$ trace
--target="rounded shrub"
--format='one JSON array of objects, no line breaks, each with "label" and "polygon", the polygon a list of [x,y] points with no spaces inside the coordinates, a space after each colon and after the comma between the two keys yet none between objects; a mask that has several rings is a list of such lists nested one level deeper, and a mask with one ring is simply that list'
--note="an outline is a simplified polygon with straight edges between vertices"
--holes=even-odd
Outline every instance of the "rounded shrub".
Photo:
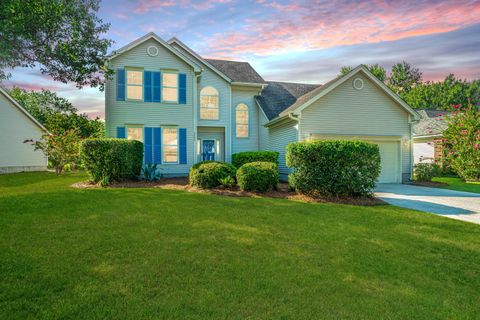
[{"label": "rounded shrub", "polygon": [[104,185],[114,181],[120,181],[130,179],[136,179],[141,172],[143,159],[143,143],[135,140],[119,139],[99,139],[87,139],[82,142],[80,149],[80,155],[83,167],[90,175],[92,181],[96,183],[100,182]]},{"label": "rounded shrub", "polygon": [[236,169],[231,164],[219,162],[209,161],[194,166],[190,169],[189,176],[189,181],[190,185],[206,189],[217,187],[221,185],[225,178],[231,177],[230,178],[234,179]]},{"label": "rounded shrub", "polygon": [[236,174],[238,186],[239,186],[241,190],[246,191],[267,192],[266,191],[276,188],[278,183],[279,177],[277,164],[270,162],[251,162],[243,165],[238,169]]},{"label": "rounded shrub", "polygon": [[254,162],[272,162],[278,165],[278,161],[279,153],[272,151],[254,151],[250,152],[244,152],[236,153],[232,155],[232,163],[236,168],[240,168],[243,164]]},{"label": "rounded shrub", "polygon": [[379,147],[375,144],[361,141],[327,140],[325,141],[316,141],[292,143],[287,146],[286,161],[292,172],[289,176],[289,184],[297,191],[304,194],[317,195],[357,197],[371,196],[381,169]]},{"label": "rounded shrub", "polygon": [[431,181],[433,177],[441,175],[441,171],[440,166],[434,163],[419,163],[414,165],[414,177],[416,181],[429,182]]}]

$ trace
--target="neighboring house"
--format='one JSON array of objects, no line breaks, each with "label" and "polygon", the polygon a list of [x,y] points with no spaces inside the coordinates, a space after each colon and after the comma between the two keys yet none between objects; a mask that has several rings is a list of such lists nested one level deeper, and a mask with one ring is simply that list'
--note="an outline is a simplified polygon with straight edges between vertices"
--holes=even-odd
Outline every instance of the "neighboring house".
[{"label": "neighboring house", "polygon": [[450,111],[434,110],[430,110],[418,109],[417,112],[421,115],[421,120],[413,126],[414,164],[423,162],[427,163],[440,162],[443,156],[441,140],[443,136],[443,132],[448,126],[444,118],[450,114]]},{"label": "neighboring house", "polygon": [[24,109],[4,90],[0,87],[0,173],[9,173],[27,171],[42,171],[47,169],[47,159],[41,151],[34,151],[32,144],[23,142],[27,140],[39,140],[48,131]]},{"label": "neighboring house", "polygon": [[168,176],[187,175],[189,169],[194,163],[205,160],[231,161],[231,154],[244,151],[271,150],[280,152],[280,172],[284,179],[288,173],[285,161],[285,147],[291,142],[316,139],[358,139],[377,143],[380,147],[383,168],[378,182],[398,183],[411,178],[413,158],[411,138],[412,123],[419,119],[418,114],[376,78],[363,66],[359,66],[346,75],[333,80],[323,86],[293,83],[267,82],[246,62],[204,59],[176,38],[166,42],[153,33],[149,33],[110,55],[110,67],[116,71],[114,78],[106,82],[106,120],[107,136],[141,140],[145,145],[145,162],[161,164],[164,174]]}]

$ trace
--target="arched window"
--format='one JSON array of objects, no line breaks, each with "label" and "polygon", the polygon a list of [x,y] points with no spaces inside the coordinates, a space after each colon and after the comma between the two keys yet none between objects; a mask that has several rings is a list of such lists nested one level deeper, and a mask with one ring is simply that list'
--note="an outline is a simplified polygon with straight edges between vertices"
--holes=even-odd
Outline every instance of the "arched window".
[{"label": "arched window", "polygon": [[237,105],[236,110],[236,137],[239,137],[244,138],[248,137],[249,129],[249,123],[248,106],[242,103]]},{"label": "arched window", "polygon": [[211,120],[219,120],[219,97],[218,92],[214,87],[209,86],[202,89],[200,93],[200,119]]}]

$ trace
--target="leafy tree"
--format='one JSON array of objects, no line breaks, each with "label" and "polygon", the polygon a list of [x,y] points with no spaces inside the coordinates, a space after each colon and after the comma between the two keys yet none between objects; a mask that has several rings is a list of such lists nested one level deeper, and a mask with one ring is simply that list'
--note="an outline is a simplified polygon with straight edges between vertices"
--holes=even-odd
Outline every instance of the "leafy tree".
[{"label": "leafy tree", "polygon": [[448,126],[443,135],[443,139],[446,158],[449,165],[462,179],[469,180],[480,181],[480,112],[476,104],[469,104],[465,106],[455,105],[452,115],[447,118]]},{"label": "leafy tree", "polygon": [[422,84],[422,74],[418,68],[413,67],[408,63],[404,61],[400,62],[392,66],[391,74],[388,80],[388,84],[391,89],[402,97],[405,94],[409,92],[416,86]]},{"label": "leafy tree", "polygon": [[93,120],[89,119],[86,114],[77,114],[78,110],[66,99],[58,96],[53,92],[47,90],[37,91],[27,91],[14,86],[9,92],[12,97],[16,100],[31,114],[51,132],[62,132],[75,129],[81,138],[95,137],[96,138],[104,137],[104,123],[98,117]]},{"label": "leafy tree", "polygon": [[104,77],[114,73],[105,66],[107,50],[113,41],[101,37],[109,28],[109,24],[104,23],[96,14],[99,8],[99,0],[1,0],[0,7],[0,80],[5,79],[11,75],[4,70],[19,67],[28,67],[32,68],[40,63],[40,71],[51,76],[54,80],[64,82],[75,82],[79,88],[87,85],[103,89]]},{"label": "leafy tree", "polygon": [[56,132],[42,136],[42,139],[38,141],[24,141],[27,143],[32,143],[35,150],[41,150],[48,158],[50,165],[54,167],[57,175],[61,174],[66,165],[73,165],[78,162],[79,156],[79,145],[80,139],[76,130],[68,130],[60,133]]},{"label": "leafy tree", "polygon": [[434,82],[427,82],[417,85],[408,92],[401,95],[404,100],[411,106],[418,109],[427,109],[448,110],[454,105],[465,106],[471,104],[478,104],[480,93],[480,80],[476,80],[469,82],[465,80],[457,79],[452,73],[446,77],[444,81]]},{"label": "leafy tree", "polygon": [[[386,76],[386,72],[385,68],[384,68],[378,64],[373,64],[375,65],[370,65],[366,66],[368,70],[380,80],[380,81],[385,82]],[[342,66],[341,71],[341,75],[344,75],[348,73],[352,70],[353,70],[353,67],[349,66]]]}]

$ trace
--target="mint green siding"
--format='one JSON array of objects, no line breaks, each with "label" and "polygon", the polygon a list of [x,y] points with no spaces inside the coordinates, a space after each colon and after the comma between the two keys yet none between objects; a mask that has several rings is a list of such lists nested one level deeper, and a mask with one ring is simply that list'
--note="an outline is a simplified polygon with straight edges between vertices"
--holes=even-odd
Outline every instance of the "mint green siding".
[{"label": "mint green siding", "polygon": [[[106,133],[108,137],[115,137],[117,126],[139,125],[146,127],[173,126],[187,129],[187,164],[182,165],[176,164],[166,164],[162,165],[165,175],[183,175],[188,173],[189,168],[194,162],[194,150],[195,146],[194,135],[194,111],[193,106],[195,97],[193,92],[195,78],[192,67],[154,40],[150,39],[128,51],[110,60],[110,67],[115,70],[119,68],[132,67],[140,68],[144,70],[154,71],[173,70],[180,73],[185,73],[187,77],[187,95],[186,104],[166,103],[135,101],[116,101],[116,77],[106,83]],[[159,54],[154,57],[148,55],[146,51],[151,44],[159,48]]]},{"label": "mint green siding", "polygon": [[268,120],[263,111],[257,105],[258,111],[258,119],[259,127],[258,131],[259,135],[259,150],[269,150],[270,143],[269,134],[269,129],[264,126],[268,123]]},{"label": "mint green siding", "polygon": [[[408,112],[380,88],[362,74],[357,74],[303,110],[300,117],[299,127],[301,140],[309,139],[313,135],[339,135],[375,137],[385,138],[389,136],[401,140],[402,173],[404,181],[409,178],[411,173],[411,133]],[[357,78],[362,78],[364,85],[362,90],[353,89],[352,81]]]},{"label": "mint green siding", "polygon": [[[259,147],[259,138],[258,107],[253,97],[259,93],[259,89],[245,88],[234,86],[232,89],[232,124],[231,128],[232,136],[232,153],[235,153],[247,151],[256,151]],[[249,116],[249,133],[248,138],[236,138],[236,115],[235,111],[237,106],[242,103],[248,106]]]},{"label": "mint green siding", "polygon": [[31,144],[24,143],[24,141],[32,139],[36,141],[40,140],[44,133],[39,126],[35,123],[6,97],[0,91],[0,173],[6,173],[24,171],[41,171],[47,169],[47,160],[43,153],[39,150],[36,152]]},{"label": "mint green siding", "polygon": [[279,152],[279,171],[283,179],[285,180],[286,176],[290,171],[286,164],[286,146],[290,143],[298,141],[297,121],[288,120],[285,122],[269,128],[269,150]]}]

